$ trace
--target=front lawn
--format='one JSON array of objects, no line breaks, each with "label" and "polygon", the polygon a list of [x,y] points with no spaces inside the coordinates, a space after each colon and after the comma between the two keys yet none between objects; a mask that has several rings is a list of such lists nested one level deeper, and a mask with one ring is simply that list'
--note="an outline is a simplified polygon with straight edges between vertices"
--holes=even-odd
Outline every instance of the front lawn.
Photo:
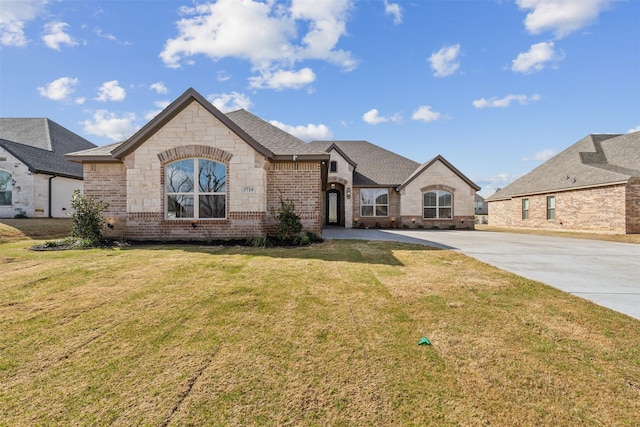
[{"label": "front lawn", "polygon": [[[640,321],[452,252],[390,242],[332,241],[303,248],[267,248],[168,245],[46,252],[28,251],[34,240],[12,238],[0,243],[0,425],[394,425],[640,425]],[[416,345],[425,336],[433,345]]]}]

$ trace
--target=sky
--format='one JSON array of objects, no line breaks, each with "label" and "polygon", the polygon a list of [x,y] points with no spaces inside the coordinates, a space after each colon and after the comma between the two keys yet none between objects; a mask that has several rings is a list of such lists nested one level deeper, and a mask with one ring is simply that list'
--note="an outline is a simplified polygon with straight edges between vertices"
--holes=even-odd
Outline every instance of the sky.
[{"label": "sky", "polygon": [[366,140],[421,163],[441,155],[482,188],[480,195],[488,196],[591,133],[623,134],[640,130],[640,0],[631,0],[243,0],[126,0],[0,0],[0,117],[46,117],[100,146],[126,139],[191,86],[224,112],[243,108],[304,140]]}]

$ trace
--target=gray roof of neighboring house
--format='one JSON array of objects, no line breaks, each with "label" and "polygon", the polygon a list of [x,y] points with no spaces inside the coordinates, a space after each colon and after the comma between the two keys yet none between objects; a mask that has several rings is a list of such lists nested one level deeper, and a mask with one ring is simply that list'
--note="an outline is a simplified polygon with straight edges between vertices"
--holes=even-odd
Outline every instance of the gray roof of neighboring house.
[{"label": "gray roof of neighboring house", "polygon": [[190,88],[186,91],[153,119],[127,140],[107,146],[70,154],[68,158],[76,162],[89,161],[116,161],[134,150],[157,131],[169,122],[192,102],[196,101],[254,149],[271,160],[323,160],[328,159],[328,154],[320,150],[312,149],[309,145],[243,109],[225,115],[215,107],[194,89]]},{"label": "gray roof of neighboring house", "polygon": [[592,187],[625,182],[632,177],[640,177],[640,131],[628,134],[622,135],[590,134],[546,162],[486,199],[489,201],[501,200],[517,196]]},{"label": "gray roof of neighboring house", "polygon": [[47,118],[0,118],[0,146],[24,163],[31,172],[48,174],[82,179],[83,175],[82,166],[64,159],[65,154],[96,147],[94,144]]},{"label": "gray roof of neighboring house", "polygon": [[354,173],[354,186],[380,186],[395,187],[400,185],[408,179],[421,164],[366,141],[312,141],[309,145],[326,151],[335,146],[341,151],[341,155],[346,155],[350,161],[356,165]]}]

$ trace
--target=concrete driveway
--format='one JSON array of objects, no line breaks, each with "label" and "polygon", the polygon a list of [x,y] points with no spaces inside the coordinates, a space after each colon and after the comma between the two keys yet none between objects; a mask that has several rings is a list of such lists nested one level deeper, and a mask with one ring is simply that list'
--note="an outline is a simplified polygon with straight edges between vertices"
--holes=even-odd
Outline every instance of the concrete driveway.
[{"label": "concrete driveway", "polygon": [[328,228],[323,231],[323,238],[336,239],[387,240],[421,244],[459,251],[469,256],[502,269],[546,284],[640,320],[640,245],[604,241],[486,231],[378,230]]}]

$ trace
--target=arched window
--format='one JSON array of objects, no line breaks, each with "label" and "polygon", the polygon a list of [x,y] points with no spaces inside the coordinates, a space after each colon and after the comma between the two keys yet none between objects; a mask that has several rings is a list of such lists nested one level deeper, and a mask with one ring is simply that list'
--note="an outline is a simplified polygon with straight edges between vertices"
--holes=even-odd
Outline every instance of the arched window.
[{"label": "arched window", "polygon": [[0,171],[0,206],[12,206],[12,188],[13,184],[12,175],[4,171]]},{"label": "arched window", "polygon": [[434,190],[423,193],[423,217],[426,219],[451,219],[452,215],[453,197],[452,193],[442,190]]},{"label": "arched window", "polygon": [[165,168],[166,198],[166,214],[168,219],[208,219],[215,218],[220,219],[226,217],[226,165],[211,160],[199,158],[192,158],[176,161],[168,164]]}]

